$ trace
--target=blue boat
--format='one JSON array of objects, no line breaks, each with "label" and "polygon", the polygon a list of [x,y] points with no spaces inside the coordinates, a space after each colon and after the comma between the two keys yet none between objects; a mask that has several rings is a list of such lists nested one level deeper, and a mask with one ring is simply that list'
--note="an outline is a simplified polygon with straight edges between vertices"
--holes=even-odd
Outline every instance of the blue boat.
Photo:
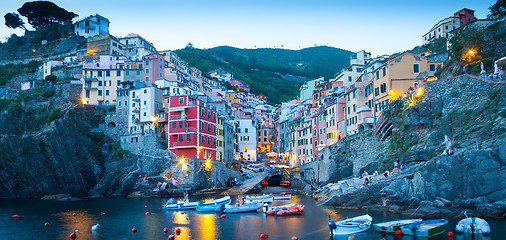
[{"label": "blue boat", "polygon": [[197,206],[196,209],[199,212],[215,212],[219,213],[223,212],[223,211],[229,203],[225,204],[216,205],[204,206]]},{"label": "blue boat", "polygon": [[435,220],[427,220],[414,223],[408,224],[401,226],[401,230],[403,234],[424,237],[430,237],[441,234],[446,230],[446,227],[448,223],[448,221],[444,219],[437,219]]},{"label": "blue boat", "polygon": [[162,208],[168,210],[193,210],[197,208],[199,206],[209,206],[225,204],[230,204],[231,201],[230,196],[227,195],[221,198],[217,199],[212,199],[207,201],[193,202],[189,202],[187,195],[186,194],[183,202],[174,203],[170,203],[174,200],[169,199],[169,201],[165,204],[164,204]]}]

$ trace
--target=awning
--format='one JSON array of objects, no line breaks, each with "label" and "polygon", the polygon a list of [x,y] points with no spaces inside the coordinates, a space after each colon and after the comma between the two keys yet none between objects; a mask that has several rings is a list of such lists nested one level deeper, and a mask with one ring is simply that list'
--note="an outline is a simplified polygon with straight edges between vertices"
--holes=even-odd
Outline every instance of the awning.
[{"label": "awning", "polygon": [[495,61],[495,64],[500,64],[498,65],[505,64],[506,64],[506,56],[504,57],[503,57]]}]

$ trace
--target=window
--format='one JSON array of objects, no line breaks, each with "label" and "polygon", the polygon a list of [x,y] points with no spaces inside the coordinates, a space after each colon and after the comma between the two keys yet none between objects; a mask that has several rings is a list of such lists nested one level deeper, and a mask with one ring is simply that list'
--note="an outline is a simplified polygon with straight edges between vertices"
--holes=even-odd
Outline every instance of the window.
[{"label": "window", "polygon": [[386,76],[386,68],[385,66],[382,70],[382,76]]},{"label": "window", "polygon": [[102,96],[102,90],[98,90],[98,96]]},{"label": "window", "polygon": [[85,93],[86,97],[86,98],[90,98],[90,90],[86,90],[86,95]]},{"label": "window", "polygon": [[185,98],[181,97],[179,99],[179,104],[183,104],[184,103],[184,99]]},{"label": "window", "polygon": [[149,74],[149,69],[147,67],[145,70],[146,74]]},{"label": "window", "polygon": [[121,76],[121,71],[119,70],[116,71],[116,76],[119,76],[117,77]]},{"label": "window", "polygon": [[267,136],[267,130],[264,130],[264,136]]},{"label": "window", "polygon": [[98,86],[102,86],[102,81],[98,81]]},{"label": "window", "polygon": [[430,72],[431,71],[435,71],[435,64],[430,64],[429,67]]},{"label": "window", "polygon": [[356,94],[355,90],[351,93],[353,93],[353,98],[356,98]]},{"label": "window", "polygon": [[102,71],[97,71],[97,73],[98,77],[102,77]]},{"label": "window", "polygon": [[108,96],[109,96],[109,90],[105,90],[105,95]]},{"label": "window", "polygon": [[146,116],[146,112],[145,113],[144,111],[143,116]]},{"label": "window", "polygon": [[377,71],[376,74],[376,80],[379,80],[379,71]]},{"label": "window", "polygon": [[419,65],[420,64],[417,63],[413,64],[413,73],[419,73]]},{"label": "window", "polygon": [[117,86],[120,86],[121,84],[121,80],[117,80]]},{"label": "window", "polygon": [[248,128],[245,128],[245,133],[248,133]]},{"label": "window", "polygon": [[208,144],[211,144],[211,137],[208,136],[207,141]]},{"label": "window", "polygon": [[203,108],[201,111],[202,116],[205,116],[205,110]]},{"label": "window", "polygon": [[146,77],[145,80],[145,82],[149,82],[149,77]]},{"label": "window", "polygon": [[183,135],[181,134],[179,135],[178,136],[178,140],[179,142],[183,142]]},{"label": "window", "polygon": [[352,77],[350,76],[348,76],[348,81],[351,82],[352,82]]},{"label": "window", "polygon": [[211,131],[211,127],[212,128],[211,124],[208,124],[207,126],[207,130],[210,131]]},{"label": "window", "polygon": [[201,138],[201,142],[204,143],[205,143],[205,137],[203,135]]},{"label": "window", "polygon": [[179,128],[183,128],[183,121],[179,121]]},{"label": "window", "polygon": [[174,122],[176,121],[172,122],[172,129],[176,129],[176,122]]},{"label": "window", "polygon": [[356,105],[354,103],[353,108],[353,112],[356,112]]},{"label": "window", "polygon": [[110,77],[110,71],[106,71],[106,77]]}]

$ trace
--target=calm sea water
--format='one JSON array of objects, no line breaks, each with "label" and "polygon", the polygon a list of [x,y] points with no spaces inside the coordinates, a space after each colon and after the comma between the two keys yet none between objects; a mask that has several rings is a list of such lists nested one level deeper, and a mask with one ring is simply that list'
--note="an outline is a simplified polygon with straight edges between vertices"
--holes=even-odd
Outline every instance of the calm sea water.
[{"label": "calm sea water", "polygon": [[[174,234],[175,228],[180,228],[181,232],[175,239],[202,239],[206,240],[217,239],[260,239],[260,234],[265,233],[272,239],[289,239],[293,236],[297,236],[301,239],[330,239],[328,224],[329,214],[335,220],[362,215],[365,211],[345,210],[324,206],[318,206],[314,200],[303,196],[294,195],[291,200],[296,203],[306,205],[304,215],[279,217],[265,215],[261,212],[238,214],[230,214],[225,218],[220,218],[220,214],[200,214],[195,211],[182,212],[162,210],[161,207],[167,199],[141,199],[119,198],[86,199],[78,201],[68,202],[33,200],[28,199],[20,200],[0,200],[0,239],[68,239],[69,234],[77,229],[78,239],[167,239],[169,234]],[[473,238],[476,239],[506,239],[506,220],[488,219],[493,233],[489,238]],[[395,214],[379,212],[369,212],[375,222],[401,219],[407,217]],[[356,239],[381,239],[381,234],[375,232],[372,226],[368,231],[358,234]],[[454,231],[458,219],[450,219],[447,231]],[[102,227],[98,232],[92,233],[90,228],[98,222]],[[399,238],[389,235],[385,239],[415,239],[407,236]],[[275,206],[290,203],[285,201],[274,201]],[[452,239],[471,239],[471,237],[459,235]],[[432,239],[447,239],[446,234]],[[15,213],[22,217],[18,219],[11,218]],[[164,233],[162,228],[168,228],[170,233]],[[133,227],[139,230],[135,233],[130,232]],[[43,226],[46,222],[50,223],[49,227]],[[107,215],[101,217],[101,211]],[[347,239],[347,237],[342,237],[334,239]],[[144,214],[150,211],[150,215]]]}]

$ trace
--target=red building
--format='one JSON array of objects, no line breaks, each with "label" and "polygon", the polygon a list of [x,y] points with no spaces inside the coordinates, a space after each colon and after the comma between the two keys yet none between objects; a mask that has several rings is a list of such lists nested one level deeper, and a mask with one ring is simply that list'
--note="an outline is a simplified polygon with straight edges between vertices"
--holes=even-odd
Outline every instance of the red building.
[{"label": "red building", "polygon": [[211,159],[216,159],[216,147],[217,117],[215,109],[208,106],[202,101],[190,96],[168,96],[165,101],[165,112],[167,115],[167,124],[165,130],[167,135],[168,149],[180,157],[190,158]]},{"label": "red building", "polygon": [[462,25],[465,25],[470,22],[476,21],[477,19],[474,15],[475,10],[466,9],[468,8],[463,8],[463,9],[455,13],[454,12],[454,17],[456,17],[460,18]]}]

